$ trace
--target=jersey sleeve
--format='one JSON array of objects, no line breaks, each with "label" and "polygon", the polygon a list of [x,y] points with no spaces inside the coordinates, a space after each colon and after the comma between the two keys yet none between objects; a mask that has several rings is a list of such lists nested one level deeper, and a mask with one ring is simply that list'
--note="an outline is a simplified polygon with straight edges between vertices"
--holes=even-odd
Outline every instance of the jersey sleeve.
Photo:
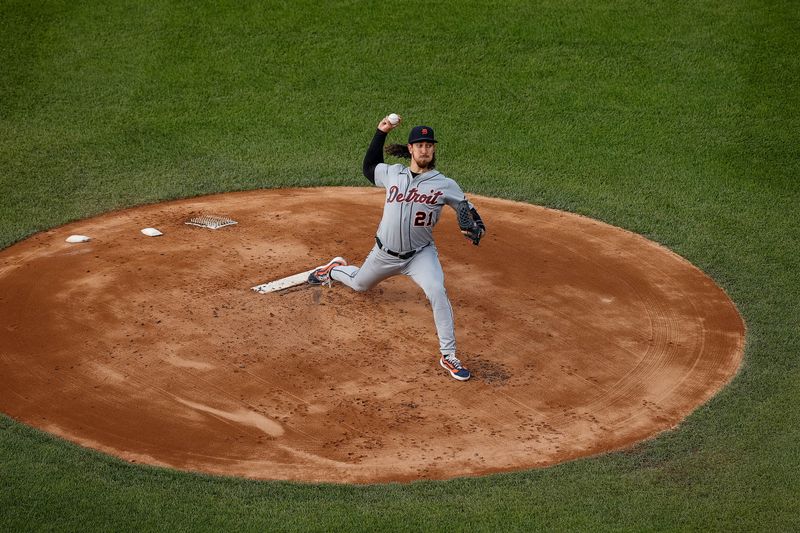
[{"label": "jersey sleeve", "polygon": [[376,166],[375,175],[375,185],[383,187],[387,189],[394,185],[398,185],[399,176],[405,167],[401,164],[380,164]]},{"label": "jersey sleeve", "polygon": [[[456,182],[450,178],[446,178],[443,197],[446,204],[455,209],[458,203],[466,199],[464,192]],[[473,207],[471,203],[469,208]]]},{"label": "jersey sleeve", "polygon": [[385,188],[389,186],[388,183],[389,165],[385,163],[380,163],[376,165],[374,173],[374,184],[379,187],[383,187]]}]

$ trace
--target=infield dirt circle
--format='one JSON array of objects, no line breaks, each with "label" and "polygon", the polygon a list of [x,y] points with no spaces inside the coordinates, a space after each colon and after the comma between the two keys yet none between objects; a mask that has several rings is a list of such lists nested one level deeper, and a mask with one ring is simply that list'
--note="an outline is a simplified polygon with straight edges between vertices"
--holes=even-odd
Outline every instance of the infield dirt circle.
[{"label": "infield dirt circle", "polygon": [[[542,466],[625,447],[672,427],[731,380],[743,355],[744,325],[731,300],[706,275],[676,254],[640,236],[584,217],[515,202],[471,195],[490,231],[478,248],[462,237],[448,208],[435,233],[455,318],[459,356],[475,376],[465,383],[454,381],[438,364],[438,343],[428,301],[411,279],[396,277],[363,294],[336,283],[332,288],[303,286],[280,294],[257,295],[249,287],[313,268],[338,254],[359,265],[372,247],[383,204],[383,191],[365,188],[317,188],[234,193],[165,203],[106,214],[41,233],[0,252],[0,412],[79,444],[132,461],[188,470],[265,479],[367,483],[470,476]],[[185,225],[187,219],[203,214],[229,216],[239,224],[215,230]],[[88,244],[65,243],[71,233],[92,236]],[[165,235],[148,238],[139,231],[154,226]]]}]

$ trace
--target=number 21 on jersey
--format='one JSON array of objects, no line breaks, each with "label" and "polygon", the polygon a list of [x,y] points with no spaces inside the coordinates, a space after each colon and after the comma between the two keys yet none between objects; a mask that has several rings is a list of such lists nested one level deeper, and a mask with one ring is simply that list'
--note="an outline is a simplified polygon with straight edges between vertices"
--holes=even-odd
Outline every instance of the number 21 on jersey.
[{"label": "number 21 on jersey", "polygon": [[427,212],[420,211],[415,214],[414,222],[414,226],[429,226],[433,225],[434,221],[433,217],[434,213],[433,211]]}]

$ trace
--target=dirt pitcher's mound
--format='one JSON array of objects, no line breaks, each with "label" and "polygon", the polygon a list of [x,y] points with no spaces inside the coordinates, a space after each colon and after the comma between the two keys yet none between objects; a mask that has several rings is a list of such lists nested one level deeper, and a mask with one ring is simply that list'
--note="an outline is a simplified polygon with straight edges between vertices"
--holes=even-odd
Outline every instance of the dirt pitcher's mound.
[{"label": "dirt pitcher's mound", "polygon": [[[284,294],[256,295],[249,287],[312,268],[338,254],[359,265],[371,247],[384,200],[381,189],[327,188],[237,193],[153,205],[104,215],[40,234],[0,252],[0,410],[17,419],[70,440],[133,461],[197,471],[269,479],[347,482],[400,481],[482,474],[541,466],[622,447],[671,427],[720,389],[735,374],[743,353],[744,325],[731,301],[708,277],[677,255],[637,235],[586,218],[511,201],[472,196],[490,231],[478,248],[461,237],[449,208],[435,234],[455,315],[460,357],[475,375],[468,383],[454,381],[438,364],[438,344],[431,313],[422,291],[407,278],[394,278],[363,294],[343,286],[299,288]],[[229,216],[239,224],[215,230],[186,226],[185,220],[203,214]],[[89,243],[67,244],[64,239],[73,233],[91,236]],[[165,235],[149,238],[139,232],[144,227],[158,227]]]}]

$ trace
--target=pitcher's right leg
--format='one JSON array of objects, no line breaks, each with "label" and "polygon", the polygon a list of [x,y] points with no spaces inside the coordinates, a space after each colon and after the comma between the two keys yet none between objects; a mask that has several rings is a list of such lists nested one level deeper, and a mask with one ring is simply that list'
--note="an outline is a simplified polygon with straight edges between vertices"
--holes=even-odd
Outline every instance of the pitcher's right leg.
[{"label": "pitcher's right leg", "polygon": [[381,281],[399,273],[403,269],[404,262],[389,256],[375,247],[370,252],[361,268],[352,265],[344,266],[335,266],[330,273],[331,279],[338,281],[359,292],[368,290],[376,285]]}]

